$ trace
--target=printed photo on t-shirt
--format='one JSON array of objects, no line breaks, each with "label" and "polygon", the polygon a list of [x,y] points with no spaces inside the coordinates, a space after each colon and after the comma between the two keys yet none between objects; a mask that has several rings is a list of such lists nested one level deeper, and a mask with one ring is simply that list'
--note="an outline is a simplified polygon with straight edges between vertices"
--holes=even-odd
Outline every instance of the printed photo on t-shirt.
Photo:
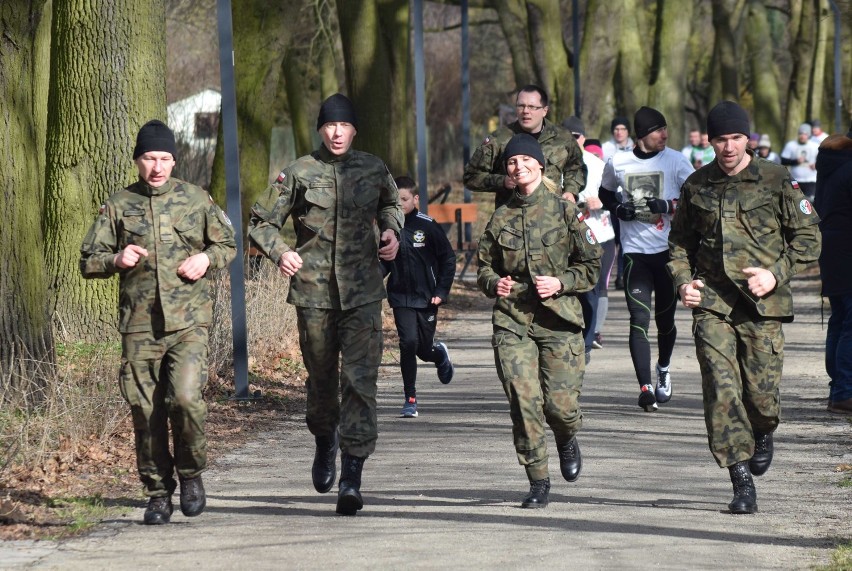
[{"label": "printed photo on t-shirt", "polygon": [[636,220],[651,224],[656,224],[661,218],[660,214],[652,213],[648,208],[645,199],[650,197],[653,198],[659,198],[664,196],[664,176],[662,171],[656,171],[653,172],[625,173],[624,180],[627,194],[629,199],[633,202],[636,212]]}]

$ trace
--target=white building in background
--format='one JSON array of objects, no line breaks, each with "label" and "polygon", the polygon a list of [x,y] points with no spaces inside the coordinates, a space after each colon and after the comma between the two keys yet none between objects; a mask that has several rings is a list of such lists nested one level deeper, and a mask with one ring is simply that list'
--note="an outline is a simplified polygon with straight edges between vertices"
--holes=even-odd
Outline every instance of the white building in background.
[{"label": "white building in background", "polygon": [[173,103],[167,106],[168,123],[174,132],[179,144],[184,143],[194,150],[207,150],[215,147],[218,129],[218,123],[221,104],[221,95],[219,91],[212,89],[205,89],[186,98]]}]

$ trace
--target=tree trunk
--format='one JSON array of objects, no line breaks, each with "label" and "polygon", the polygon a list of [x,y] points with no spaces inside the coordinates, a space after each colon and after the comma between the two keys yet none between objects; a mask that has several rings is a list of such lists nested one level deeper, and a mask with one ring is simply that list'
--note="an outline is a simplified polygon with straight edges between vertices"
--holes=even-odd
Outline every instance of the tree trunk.
[{"label": "tree trunk", "polygon": [[135,168],[131,160],[137,130],[148,120],[154,118],[166,119],[165,90],[165,6],[163,1],[145,2],[121,0],[105,3],[93,3],[82,0],[66,0],[54,4],[51,58],[52,69],[48,117],[46,198],[43,218],[46,248],[45,256],[51,281],[55,321],[61,333],[70,339],[96,341],[112,338],[116,325],[117,280],[83,280],[78,269],[80,243],[106,197],[135,180]]},{"label": "tree trunk", "polygon": [[531,50],[535,61],[539,84],[549,95],[549,118],[556,123],[573,114],[573,88],[572,71],[569,65],[569,55],[566,49],[562,34],[562,19],[558,0],[527,0],[529,35],[531,42]]},{"label": "tree trunk", "polygon": [[621,82],[624,87],[621,94],[624,102],[624,112],[631,118],[638,108],[648,103],[647,99],[649,79],[649,65],[652,53],[650,48],[653,42],[653,35],[648,29],[644,21],[643,10],[639,9],[635,0],[624,0],[622,7],[621,40],[619,47]]},{"label": "tree trunk", "polygon": [[413,162],[410,150],[412,146],[408,141],[411,131],[408,117],[413,106],[409,94],[411,85],[410,74],[409,8],[406,0],[367,0],[360,2],[338,1],[337,7],[344,58],[347,91],[355,106],[360,127],[353,146],[382,158],[394,174],[413,173]]},{"label": "tree trunk", "polygon": [[[269,184],[271,133],[275,123],[275,110],[281,108],[281,102],[278,98],[283,61],[290,32],[290,27],[302,5],[285,7],[265,0],[234,0],[232,4],[232,17],[240,176],[242,227],[247,228],[251,207]],[[211,193],[219,205],[226,205],[224,149],[220,136],[214,159],[211,183]]]},{"label": "tree trunk", "polygon": [[691,30],[694,3],[668,0],[661,0],[658,4],[657,27],[655,45],[654,68],[651,73],[652,83],[649,92],[649,100],[652,106],[663,113],[669,126],[669,146],[679,148],[683,145],[685,134],[685,97],[687,92],[688,64],[688,47]]},{"label": "tree trunk", "polygon": [[801,2],[801,11],[798,20],[799,25],[795,35],[791,49],[793,60],[793,66],[788,93],[785,140],[795,138],[799,124],[807,119],[808,106],[809,83],[811,79],[816,39],[816,11],[813,0]]},{"label": "tree trunk", "polygon": [[53,343],[48,307],[48,280],[42,254],[44,246],[40,220],[43,192],[44,140],[46,129],[46,99],[49,69],[41,64],[47,60],[49,41],[49,6],[42,0],[6,0],[0,6],[0,148],[3,167],[0,171],[0,211],[4,228],[0,235],[0,403],[12,389],[35,394],[46,378],[41,367],[50,368],[54,362]]},{"label": "tree trunk", "polygon": [[303,80],[307,71],[296,49],[292,47],[287,50],[283,63],[284,84],[293,132],[296,152],[296,156],[302,156],[311,152],[313,145],[311,138],[311,132],[315,127],[315,123],[310,121],[306,104],[307,99],[306,87]]},{"label": "tree trunk", "polygon": [[773,49],[772,43],[768,40],[770,31],[766,8],[762,0],[749,0],[749,15],[746,21],[745,38],[753,84],[752,89],[754,105],[752,116],[756,130],[768,134],[780,151],[779,143],[784,143],[784,132],[782,127],[781,98],[777,77],[778,71],[772,55]]},{"label": "tree trunk", "polygon": [[589,0],[585,15],[583,39],[580,54],[581,86],[581,117],[584,121],[589,138],[599,137],[604,141],[608,140],[610,122],[616,114],[616,101],[613,85],[617,63],[622,20],[621,16],[612,9],[611,3],[607,0]]},{"label": "tree trunk", "polygon": [[528,84],[535,84],[538,80],[530,47],[526,5],[524,0],[494,0],[494,5],[502,31],[509,48],[515,84],[505,91],[512,91]]},{"label": "tree trunk", "polygon": [[730,0],[712,0],[712,18],[715,35],[713,54],[713,82],[711,86],[711,107],[722,100],[738,101],[740,96],[737,60],[737,44],[734,32],[737,23],[733,21],[735,10],[731,5]]},{"label": "tree trunk", "polygon": [[827,51],[832,48],[828,42],[829,31],[833,26],[833,18],[829,8],[827,0],[815,0],[816,8],[816,40],[814,48],[812,75],[809,87],[807,118],[821,119],[825,94],[825,82]]}]

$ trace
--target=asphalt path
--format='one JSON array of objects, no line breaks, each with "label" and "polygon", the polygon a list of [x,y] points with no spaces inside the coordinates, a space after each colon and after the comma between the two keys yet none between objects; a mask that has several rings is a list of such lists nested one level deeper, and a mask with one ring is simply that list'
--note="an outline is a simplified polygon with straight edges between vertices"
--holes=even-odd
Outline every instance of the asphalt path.
[{"label": "asphalt path", "polygon": [[782,423],[776,435],[776,457],[769,472],[757,480],[759,514],[732,516],[725,509],[733,494],[727,472],[717,467],[708,451],[701,406],[700,378],[690,335],[690,317],[682,307],[678,313],[679,338],[672,363],[673,399],[656,413],[644,413],[637,405],[638,388],[627,348],[628,318],[622,292],[610,291],[610,313],[604,329],[604,349],[594,351],[581,398],[585,424],[578,438],[584,458],[583,474],[575,484],[561,480],[556,454],[551,456],[551,503],[544,511],[518,508],[529,486],[514,454],[507,403],[495,373],[490,342],[490,311],[468,311],[439,324],[439,337],[448,343],[456,366],[455,380],[445,387],[438,382],[433,367],[421,363],[418,390],[420,417],[401,420],[402,384],[395,363],[382,365],[379,393],[380,436],[376,453],[366,461],[363,477],[364,509],[355,518],[335,515],[336,490],[323,496],[314,492],[310,477],[313,443],[302,418],[283,418],[278,429],[258,436],[218,461],[205,475],[209,506],[202,516],[190,519],[176,512],[169,526],[147,527],[140,524],[144,505],[102,525],[86,537],[60,542],[10,542],[0,545],[0,569],[117,569],[524,569],[533,567],[571,569],[804,569],[826,563],[836,543],[851,540],[852,496],[836,467],[852,463],[850,419],[825,412],[827,386],[822,359],[824,336],[815,281],[798,283],[797,320],[785,327],[786,339]]}]

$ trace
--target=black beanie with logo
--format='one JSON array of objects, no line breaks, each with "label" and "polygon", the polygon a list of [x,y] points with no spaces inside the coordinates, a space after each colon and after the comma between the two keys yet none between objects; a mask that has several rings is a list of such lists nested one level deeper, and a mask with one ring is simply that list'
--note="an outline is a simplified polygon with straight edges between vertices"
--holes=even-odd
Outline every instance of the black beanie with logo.
[{"label": "black beanie with logo", "polygon": [[635,112],[634,119],[635,134],[638,139],[642,139],[649,134],[657,130],[667,126],[666,120],[662,113],[655,109],[644,106]]}]

